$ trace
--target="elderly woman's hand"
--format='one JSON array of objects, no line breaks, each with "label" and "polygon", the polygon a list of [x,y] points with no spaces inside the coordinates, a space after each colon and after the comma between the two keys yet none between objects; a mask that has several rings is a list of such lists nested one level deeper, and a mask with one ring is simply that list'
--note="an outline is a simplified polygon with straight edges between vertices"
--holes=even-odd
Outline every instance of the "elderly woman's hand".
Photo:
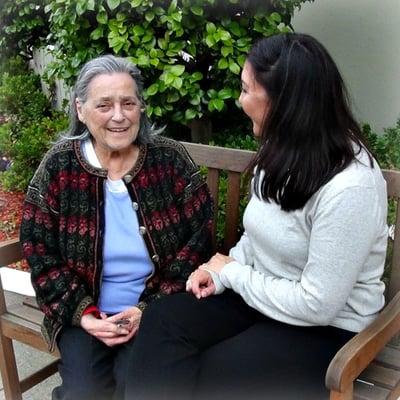
[{"label": "elderly woman's hand", "polygon": [[81,321],[81,327],[101,341],[110,347],[127,342],[136,334],[139,326],[142,313],[137,307],[132,307],[117,314],[116,314],[111,317],[107,317],[105,314],[101,314],[101,319],[96,318],[90,314],[82,316]]}]

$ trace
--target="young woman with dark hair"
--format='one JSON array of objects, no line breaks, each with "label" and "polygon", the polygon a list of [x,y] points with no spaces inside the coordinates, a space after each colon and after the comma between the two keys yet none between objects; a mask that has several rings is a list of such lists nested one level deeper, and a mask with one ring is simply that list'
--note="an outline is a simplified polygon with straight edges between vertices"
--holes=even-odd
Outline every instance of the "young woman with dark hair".
[{"label": "young woman with dark hair", "polygon": [[245,232],[228,256],[217,254],[191,274],[186,285],[187,293],[174,295],[152,304],[144,313],[128,369],[126,398],[151,399],[242,399],[289,398],[320,399],[328,396],[324,383],[325,372],[333,356],[350,338],[374,320],[384,303],[382,277],[386,248],[386,186],[379,167],[362,140],[360,130],[350,111],[343,81],[333,60],[321,44],[309,35],[289,33],[263,39],[252,48],[242,71],[242,91],[239,101],[253,123],[253,134],[260,138],[260,147],[252,166],[254,173],[251,197],[243,218]]}]

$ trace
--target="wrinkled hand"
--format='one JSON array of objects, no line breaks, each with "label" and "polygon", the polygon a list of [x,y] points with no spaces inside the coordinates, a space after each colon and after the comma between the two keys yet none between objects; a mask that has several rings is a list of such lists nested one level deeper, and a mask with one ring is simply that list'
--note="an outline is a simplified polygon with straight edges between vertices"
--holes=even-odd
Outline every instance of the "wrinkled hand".
[{"label": "wrinkled hand", "polygon": [[[81,321],[81,327],[101,341],[110,347],[127,342],[136,334],[141,320],[142,312],[136,307],[131,307],[123,311],[108,318],[103,312],[100,319],[95,318],[94,316],[90,314],[82,316]],[[129,320],[129,323],[123,325],[115,323],[122,319]]]},{"label": "wrinkled hand", "polygon": [[186,292],[192,292],[198,299],[206,297],[211,295],[215,293],[215,286],[212,279],[211,275],[208,271],[197,269],[190,275],[186,283]]},{"label": "wrinkled hand", "polygon": [[199,266],[199,269],[207,269],[215,272],[219,274],[224,266],[229,263],[233,261],[236,261],[232,257],[224,255],[220,253],[216,253],[213,257],[211,257],[209,261]]}]

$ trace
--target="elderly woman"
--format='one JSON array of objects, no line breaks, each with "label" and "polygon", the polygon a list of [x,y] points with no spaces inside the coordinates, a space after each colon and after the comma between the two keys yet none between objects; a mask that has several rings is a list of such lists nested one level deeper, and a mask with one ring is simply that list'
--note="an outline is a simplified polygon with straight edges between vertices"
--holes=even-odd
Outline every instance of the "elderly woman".
[{"label": "elderly woman", "polygon": [[44,313],[43,332],[52,351],[58,345],[61,354],[60,371],[63,383],[53,394],[53,398],[72,399],[119,398],[124,382],[126,356],[140,325],[142,313],[148,303],[163,296],[184,290],[186,280],[191,272],[209,256],[212,209],[208,190],[196,166],[180,143],[155,135],[146,116],[142,92],[142,82],[139,70],[127,60],[108,55],[97,58],[84,65],[77,79],[74,91],[69,133],[53,146],[43,159],[29,186],[25,200],[21,236],[23,251],[32,270],[32,280],[40,307]]},{"label": "elderly woman", "polygon": [[387,239],[386,218],[386,186],[379,167],[363,142],[361,132],[348,107],[343,81],[333,60],[321,44],[309,35],[289,33],[268,37],[255,44],[247,58],[241,75],[242,91],[239,99],[244,111],[252,121],[254,135],[260,139],[260,147],[255,158],[252,195],[244,215],[245,234],[227,256],[217,254],[191,274],[187,284],[188,293],[169,297],[149,308],[145,314],[128,369],[127,399],[189,399],[193,396],[199,399],[321,399],[329,397],[324,385],[325,373],[331,359],[343,344],[373,321],[384,304],[382,279]]}]

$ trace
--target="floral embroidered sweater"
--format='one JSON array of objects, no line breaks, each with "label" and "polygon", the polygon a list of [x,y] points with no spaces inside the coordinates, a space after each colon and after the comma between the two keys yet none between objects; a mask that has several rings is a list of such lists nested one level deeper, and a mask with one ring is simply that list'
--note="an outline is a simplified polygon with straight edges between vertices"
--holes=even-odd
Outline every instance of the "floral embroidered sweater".
[{"label": "floral embroidered sweater", "polygon": [[[97,305],[102,275],[102,256],[104,229],[104,185],[107,178],[107,171],[90,166],[81,152],[80,140],[58,142],[45,156],[29,185],[25,201],[20,234],[23,252],[31,268],[31,277],[39,306],[45,315],[42,332],[53,350],[57,333],[66,325],[79,326],[82,313],[88,306]],[[152,144],[140,145],[138,160],[132,170],[123,177],[132,201],[132,206],[138,210],[139,231],[143,236],[150,256],[154,264],[153,272],[146,282],[145,288],[140,297],[139,308],[144,309],[146,304],[159,297],[184,290],[185,282],[189,274],[201,263],[209,257],[212,249],[211,240],[212,202],[207,188],[196,166],[182,145],[173,140],[157,136]]]}]

